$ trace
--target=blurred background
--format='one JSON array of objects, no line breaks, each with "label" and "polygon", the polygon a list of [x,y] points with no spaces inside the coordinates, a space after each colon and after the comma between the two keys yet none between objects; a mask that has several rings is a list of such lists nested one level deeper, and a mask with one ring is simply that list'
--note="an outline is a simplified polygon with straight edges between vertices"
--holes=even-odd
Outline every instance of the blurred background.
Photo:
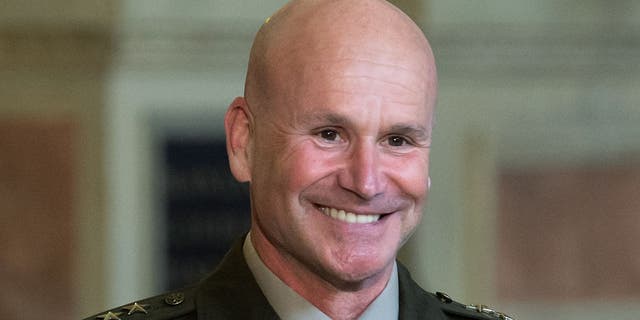
[{"label": "blurred background", "polygon": [[[248,226],[247,188],[232,181],[226,168],[222,116],[231,100],[241,94],[252,37],[264,20],[286,1],[152,0],[121,1],[75,0],[28,1],[4,0],[0,2],[0,319],[67,319],[78,318],[194,281],[210,270],[226,249]],[[430,291],[444,291],[463,303],[483,303],[522,319],[638,319],[640,305],[640,2],[628,0],[502,0],[484,1],[450,0],[392,0],[415,19],[429,37],[438,61],[440,89],[435,138],[432,154],[432,193],[421,227],[400,254],[418,282]]]}]

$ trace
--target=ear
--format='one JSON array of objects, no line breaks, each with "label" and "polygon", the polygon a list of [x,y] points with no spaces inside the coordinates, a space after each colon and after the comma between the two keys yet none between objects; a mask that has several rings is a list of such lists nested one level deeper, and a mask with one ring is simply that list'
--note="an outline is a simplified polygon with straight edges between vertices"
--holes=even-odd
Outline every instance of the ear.
[{"label": "ear", "polygon": [[251,153],[253,129],[253,123],[251,114],[246,101],[243,97],[237,97],[230,105],[226,113],[224,122],[225,126],[227,152],[231,171],[235,178],[240,182],[251,182]]}]

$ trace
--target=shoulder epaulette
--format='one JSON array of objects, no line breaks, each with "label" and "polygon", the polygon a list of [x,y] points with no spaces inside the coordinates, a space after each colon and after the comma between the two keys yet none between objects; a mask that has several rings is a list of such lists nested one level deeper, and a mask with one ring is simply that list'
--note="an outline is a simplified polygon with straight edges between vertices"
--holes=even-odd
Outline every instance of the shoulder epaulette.
[{"label": "shoulder epaulette", "polygon": [[185,290],[172,292],[160,295],[150,298],[131,303],[112,309],[103,312],[87,318],[84,320],[167,320],[182,317],[194,311],[195,307],[194,296],[196,291],[190,288]]},{"label": "shoulder epaulette", "polygon": [[442,310],[447,314],[469,319],[498,320],[516,320],[506,314],[484,305],[466,305],[453,300],[450,296],[442,292],[436,292],[435,295],[438,300],[442,303]]}]

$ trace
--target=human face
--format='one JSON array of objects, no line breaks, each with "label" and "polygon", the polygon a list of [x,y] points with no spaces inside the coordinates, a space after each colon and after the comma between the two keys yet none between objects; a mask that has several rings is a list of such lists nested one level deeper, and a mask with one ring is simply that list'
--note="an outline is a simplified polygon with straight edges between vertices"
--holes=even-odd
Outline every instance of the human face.
[{"label": "human face", "polygon": [[422,65],[416,66],[413,59],[395,59],[393,54],[373,48],[366,50],[333,50],[316,48],[317,58],[309,58],[281,73],[273,86],[274,94],[255,116],[251,160],[251,191],[254,226],[252,230],[266,240],[273,252],[262,254],[279,256],[280,260],[291,262],[292,268],[305,268],[333,283],[362,281],[390,271],[398,250],[419,223],[428,191],[427,187],[431,121],[435,90],[425,75]]}]

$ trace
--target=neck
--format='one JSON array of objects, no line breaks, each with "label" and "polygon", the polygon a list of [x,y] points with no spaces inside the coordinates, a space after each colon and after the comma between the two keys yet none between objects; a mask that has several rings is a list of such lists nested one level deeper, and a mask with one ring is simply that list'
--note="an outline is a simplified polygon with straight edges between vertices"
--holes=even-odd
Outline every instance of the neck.
[{"label": "neck", "polygon": [[259,257],[268,268],[289,287],[332,319],[354,319],[361,315],[384,289],[392,273],[393,265],[374,275],[365,279],[356,281],[348,281],[329,276],[320,275],[292,256],[275,247],[259,230],[251,230],[251,241]]}]

